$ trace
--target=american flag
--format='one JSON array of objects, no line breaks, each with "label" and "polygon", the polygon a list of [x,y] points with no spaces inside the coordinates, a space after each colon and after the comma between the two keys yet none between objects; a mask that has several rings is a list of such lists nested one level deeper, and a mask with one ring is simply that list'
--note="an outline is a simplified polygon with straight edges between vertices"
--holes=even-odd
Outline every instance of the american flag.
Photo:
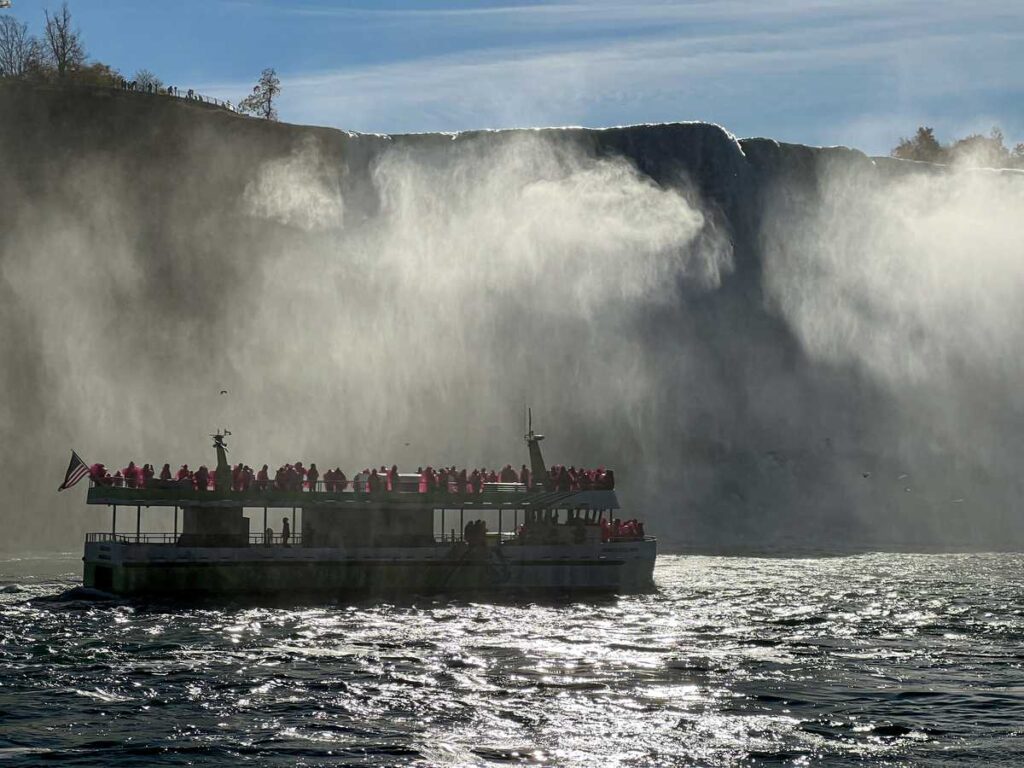
[{"label": "american flag", "polygon": [[78,455],[75,451],[72,451],[72,456],[63,482],[57,491],[61,491],[73,486],[89,473],[89,467]]}]

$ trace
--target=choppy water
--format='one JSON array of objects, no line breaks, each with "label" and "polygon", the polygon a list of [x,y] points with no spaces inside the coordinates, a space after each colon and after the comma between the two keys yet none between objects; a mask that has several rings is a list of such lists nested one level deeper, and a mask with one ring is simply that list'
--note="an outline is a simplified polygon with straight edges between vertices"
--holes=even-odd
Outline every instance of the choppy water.
[{"label": "choppy water", "polygon": [[76,586],[78,557],[0,562],[0,764],[125,765],[510,765],[518,762],[572,766],[788,764],[984,765],[1024,764],[1024,555],[881,555],[812,559],[661,557],[656,574],[658,593],[572,603],[489,603],[431,600],[290,609],[240,607],[198,609],[40,600]]}]

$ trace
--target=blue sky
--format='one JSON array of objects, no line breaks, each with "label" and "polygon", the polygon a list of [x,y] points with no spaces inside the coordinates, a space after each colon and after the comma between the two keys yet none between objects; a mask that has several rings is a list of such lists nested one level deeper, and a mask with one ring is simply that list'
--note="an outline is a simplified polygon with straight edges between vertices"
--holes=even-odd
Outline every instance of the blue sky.
[{"label": "blue sky", "polygon": [[[810,144],[844,144],[881,154],[921,123],[934,126],[941,140],[1000,125],[1011,141],[1024,141],[1024,0],[709,0],[689,2],[579,0],[370,2],[313,0],[69,0],[91,56],[130,74],[145,66],[167,82],[236,101],[247,93],[263,67],[275,66],[284,86],[280,107],[281,120],[372,132],[401,132],[546,125],[600,126],[687,120],[716,121],[740,136],[763,136]],[[58,1],[15,0],[8,11],[40,30],[44,6],[57,7]]]}]

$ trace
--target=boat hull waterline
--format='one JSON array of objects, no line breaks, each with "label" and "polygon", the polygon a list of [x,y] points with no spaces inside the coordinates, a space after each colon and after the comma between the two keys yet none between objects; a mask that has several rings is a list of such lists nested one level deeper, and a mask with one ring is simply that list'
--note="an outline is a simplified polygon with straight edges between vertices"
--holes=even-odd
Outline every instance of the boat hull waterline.
[{"label": "boat hull waterline", "polygon": [[273,598],[304,595],[340,598],[372,594],[532,593],[635,592],[652,589],[657,541],[651,538],[637,541],[603,543],[598,546],[534,545],[502,545],[472,548],[460,543],[423,547],[324,548],[310,547],[183,547],[172,544],[141,544],[126,540],[87,542],[84,559],[84,586],[125,596],[203,597],[250,596]]}]

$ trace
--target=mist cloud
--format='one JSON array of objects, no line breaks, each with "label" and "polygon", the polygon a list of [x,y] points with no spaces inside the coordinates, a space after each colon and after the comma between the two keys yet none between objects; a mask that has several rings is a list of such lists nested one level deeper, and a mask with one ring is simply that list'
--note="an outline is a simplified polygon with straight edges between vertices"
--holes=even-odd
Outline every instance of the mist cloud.
[{"label": "mist cloud", "polygon": [[892,475],[919,472],[902,490],[921,494],[934,515],[920,523],[925,529],[950,523],[949,502],[966,504],[955,512],[957,528],[974,518],[974,525],[984,529],[993,510],[1013,503],[1021,489],[1017,479],[1024,375],[1024,262],[1020,257],[1021,223],[1024,219],[1024,173],[902,167],[884,174],[868,163],[823,165],[817,201],[780,195],[765,220],[766,289],[812,358],[833,368],[858,370],[886,390],[898,409],[871,423],[878,454],[889,457]]},{"label": "mist cloud", "polygon": [[[994,545],[1024,535],[1015,511],[1021,489],[1014,457],[1021,455],[1021,267],[1015,255],[1021,208],[1020,175],[942,170],[755,140],[740,142],[708,125],[379,137],[266,124],[147,100],[164,113],[142,119],[128,97],[96,108],[87,122],[73,110],[30,93],[0,115],[0,183],[11,202],[0,210],[0,422],[12,437],[0,453],[13,478],[3,512],[12,545],[79,547],[81,531],[107,526],[103,510],[85,510],[79,493],[52,495],[73,446],[87,461],[209,464],[207,433],[228,426],[232,460],[274,465],[299,459],[355,470],[382,463],[492,465],[523,461],[523,408],[532,406],[549,461],[616,467],[623,501],[669,544],[871,543],[884,546],[921,539]],[[53,146],[74,147],[60,162],[50,161]]]},{"label": "mist cloud", "polygon": [[342,196],[335,174],[325,171],[317,143],[310,138],[294,149],[289,157],[270,160],[261,163],[257,177],[246,185],[242,201],[248,214],[308,230],[333,229],[342,225],[344,208]]}]

